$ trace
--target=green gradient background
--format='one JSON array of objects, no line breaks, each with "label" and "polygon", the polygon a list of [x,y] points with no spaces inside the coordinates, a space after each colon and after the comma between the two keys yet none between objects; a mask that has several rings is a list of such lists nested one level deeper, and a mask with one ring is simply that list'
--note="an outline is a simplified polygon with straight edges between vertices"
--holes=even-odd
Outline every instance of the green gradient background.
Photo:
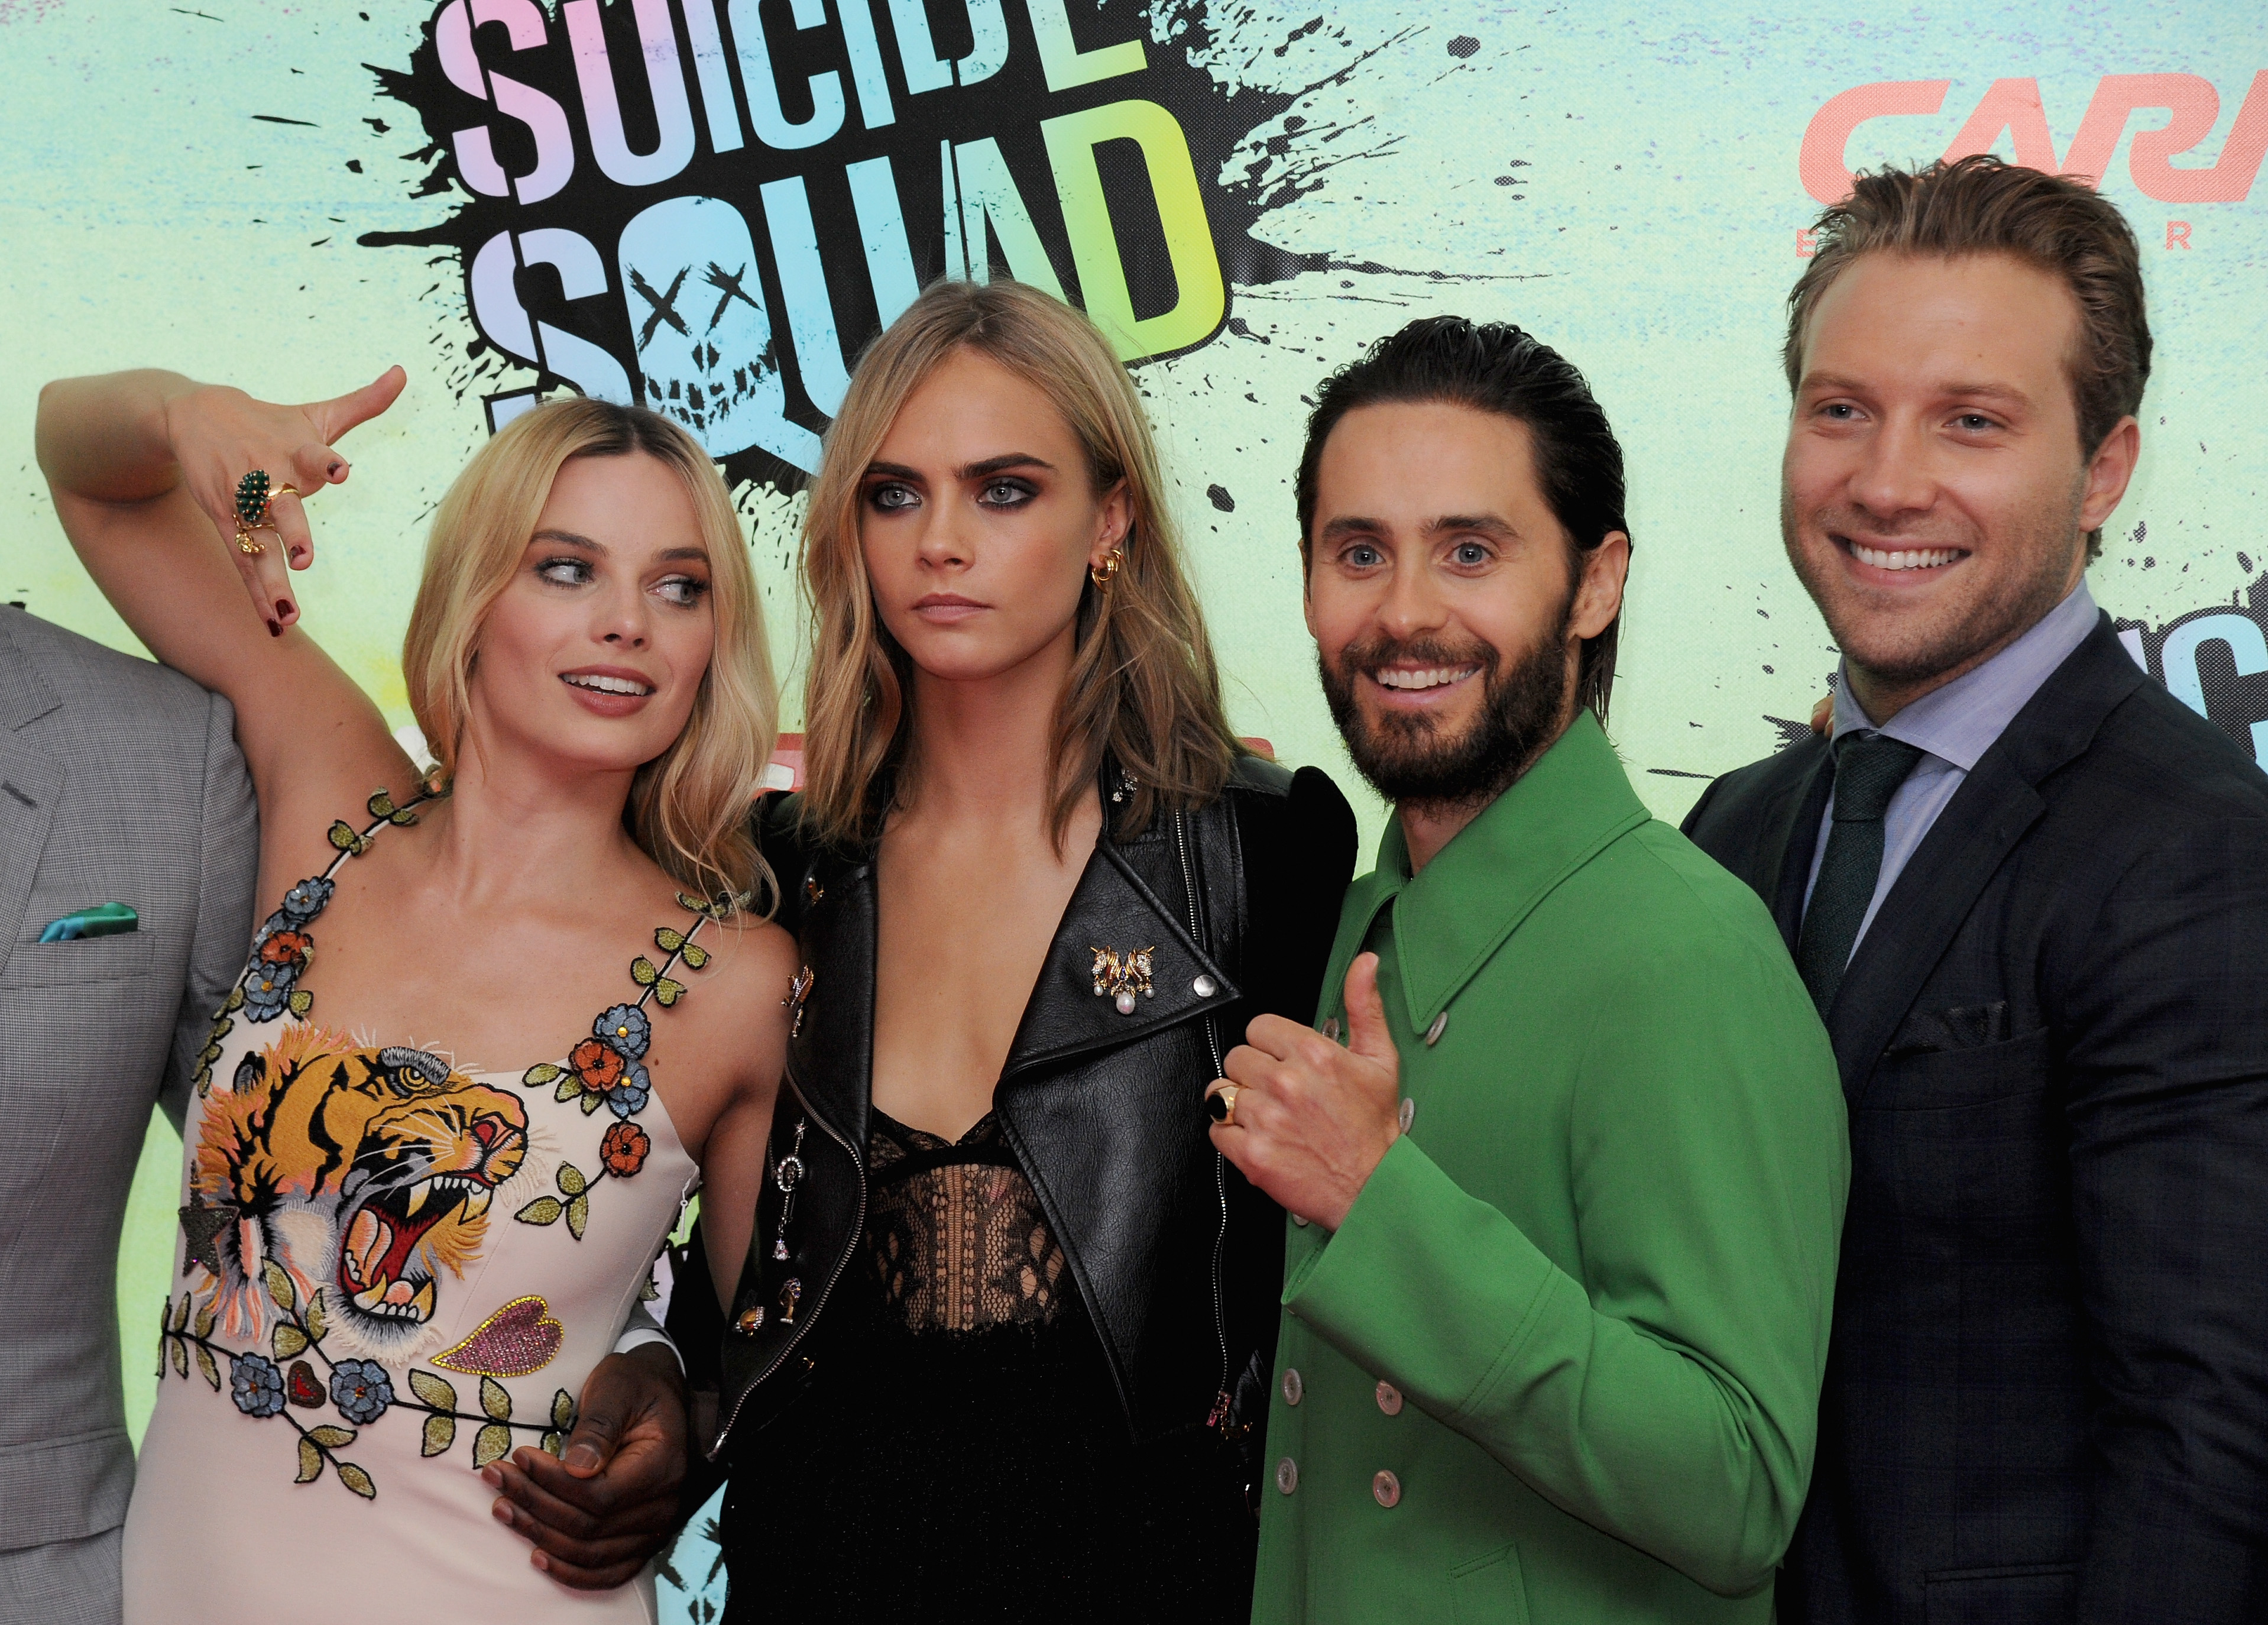
[{"label": "green gradient background", "polygon": [[[1294,108],[1312,120],[1367,115],[1361,157],[1260,225],[1270,242],[1414,271],[1321,272],[1231,297],[1250,329],[1138,374],[1162,435],[1192,560],[1226,665],[1235,725],[1339,776],[1374,838],[1382,811],[1351,779],[1316,691],[1300,613],[1290,489],[1303,390],[1373,336],[1428,310],[1520,321],[1585,367],[1628,449],[1636,550],[1612,731],[1650,805],[1675,819],[1698,790],[1697,778],[1750,760],[1777,742],[1768,717],[1804,717],[1835,660],[1823,628],[1783,563],[1774,516],[1786,399],[1775,355],[1799,231],[1817,211],[1797,181],[1796,151],[1811,114],[1833,93],[1873,80],[1951,78],[1942,114],[1867,124],[1851,144],[1852,164],[1936,157],[1995,77],[2036,77],[2059,151],[2105,72],[2195,71],[2222,93],[2215,154],[2255,70],[2268,66],[2268,10],[2250,0],[2140,6],[2011,4],[1928,23],[1910,5],[1847,4],[1830,18],[1668,0],[1552,7],[1351,3],[1278,57],[1274,48],[1312,13],[1302,5],[1239,7],[1219,55],[1292,86],[1315,82],[1380,41],[1395,41]],[[358,234],[429,225],[450,199],[411,199],[421,136],[362,64],[403,65],[431,5],[204,0],[195,8],[107,0],[0,0],[0,147],[12,160],[0,186],[0,435],[10,480],[0,506],[0,596],[120,647],[135,641],[84,579],[59,533],[30,452],[36,386],[48,377],[155,363],[282,399],[336,393],[401,360],[412,379],[402,404],[348,440],[353,480],[315,504],[319,565],[299,581],[307,625],[401,723],[409,720],[396,664],[425,516],[484,431],[480,403],[447,386],[470,334],[457,264],[421,249],[357,247]],[[2112,613],[2155,623],[2241,593],[2253,577],[2268,426],[2262,332],[2268,305],[2268,174],[2244,203],[2170,206],[2140,196],[2125,171],[2128,135],[2106,183],[2141,235],[2159,343],[2140,471],[2092,580]],[[119,1277],[129,1407],[137,1435],[151,1399],[144,1323],[166,1289],[179,1144],[157,1123],[136,1183]],[[798,613],[791,572],[794,502],[753,491],[743,495],[796,728]],[[2193,223],[2189,251],[2162,246],[2173,217]]]}]

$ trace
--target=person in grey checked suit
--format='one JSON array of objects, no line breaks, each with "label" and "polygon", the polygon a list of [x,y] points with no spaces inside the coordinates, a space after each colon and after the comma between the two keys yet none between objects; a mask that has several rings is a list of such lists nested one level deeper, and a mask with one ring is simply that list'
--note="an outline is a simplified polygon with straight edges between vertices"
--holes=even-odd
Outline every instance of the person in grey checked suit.
[{"label": "person in grey checked suit", "polygon": [[[13,609],[0,609],[0,918],[9,932],[0,979],[0,1620],[53,1625],[115,1625],[121,1616],[120,1540],[135,1467],[123,1414],[114,1275],[123,1211],[153,1103],[180,1124],[189,1079],[217,1008],[241,969],[250,937],[258,840],[254,792],[235,741],[231,704],[168,668],[114,651]],[[48,922],[101,903],[126,904],[139,918],[132,932],[42,943]],[[147,1359],[156,1346],[154,1326],[131,1356]]]}]

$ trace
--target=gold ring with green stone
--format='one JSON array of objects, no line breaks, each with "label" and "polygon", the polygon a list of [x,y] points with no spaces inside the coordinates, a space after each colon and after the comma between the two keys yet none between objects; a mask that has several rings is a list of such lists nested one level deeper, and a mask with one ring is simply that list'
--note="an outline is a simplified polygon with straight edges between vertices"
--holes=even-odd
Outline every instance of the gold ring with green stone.
[{"label": "gold ring with green stone", "polygon": [[269,524],[269,508],[271,491],[270,477],[265,469],[254,469],[242,476],[235,490],[235,507],[240,528],[248,530]]}]

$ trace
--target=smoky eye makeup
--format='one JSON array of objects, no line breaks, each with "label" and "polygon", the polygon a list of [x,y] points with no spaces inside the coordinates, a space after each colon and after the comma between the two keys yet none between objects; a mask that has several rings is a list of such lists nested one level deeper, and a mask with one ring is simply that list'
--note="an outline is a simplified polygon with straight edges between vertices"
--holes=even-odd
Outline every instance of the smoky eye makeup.
[{"label": "smoky eye makeup", "polygon": [[978,491],[977,499],[981,506],[1001,509],[1018,507],[1035,499],[1040,492],[1036,484],[1025,478],[996,475],[983,481]]}]

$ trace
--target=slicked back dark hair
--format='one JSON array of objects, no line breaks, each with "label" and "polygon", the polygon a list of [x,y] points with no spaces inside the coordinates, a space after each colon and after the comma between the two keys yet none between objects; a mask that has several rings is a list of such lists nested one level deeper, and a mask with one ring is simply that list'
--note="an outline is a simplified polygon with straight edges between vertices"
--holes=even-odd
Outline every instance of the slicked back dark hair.
[{"label": "slicked back dark hair", "polygon": [[[1628,532],[1624,456],[1609,424],[1580,372],[1550,346],[1513,324],[1433,315],[1410,323],[1325,380],[1310,417],[1296,484],[1303,572],[1310,564],[1320,457],[1331,432],[1349,411],[1374,404],[1444,403],[1500,415],[1525,424],[1530,432],[1538,486],[1569,539],[1571,593],[1587,559],[1613,531]],[[1582,642],[1575,685],[1576,704],[1606,720],[1619,641],[1620,611],[1600,634]]]}]

